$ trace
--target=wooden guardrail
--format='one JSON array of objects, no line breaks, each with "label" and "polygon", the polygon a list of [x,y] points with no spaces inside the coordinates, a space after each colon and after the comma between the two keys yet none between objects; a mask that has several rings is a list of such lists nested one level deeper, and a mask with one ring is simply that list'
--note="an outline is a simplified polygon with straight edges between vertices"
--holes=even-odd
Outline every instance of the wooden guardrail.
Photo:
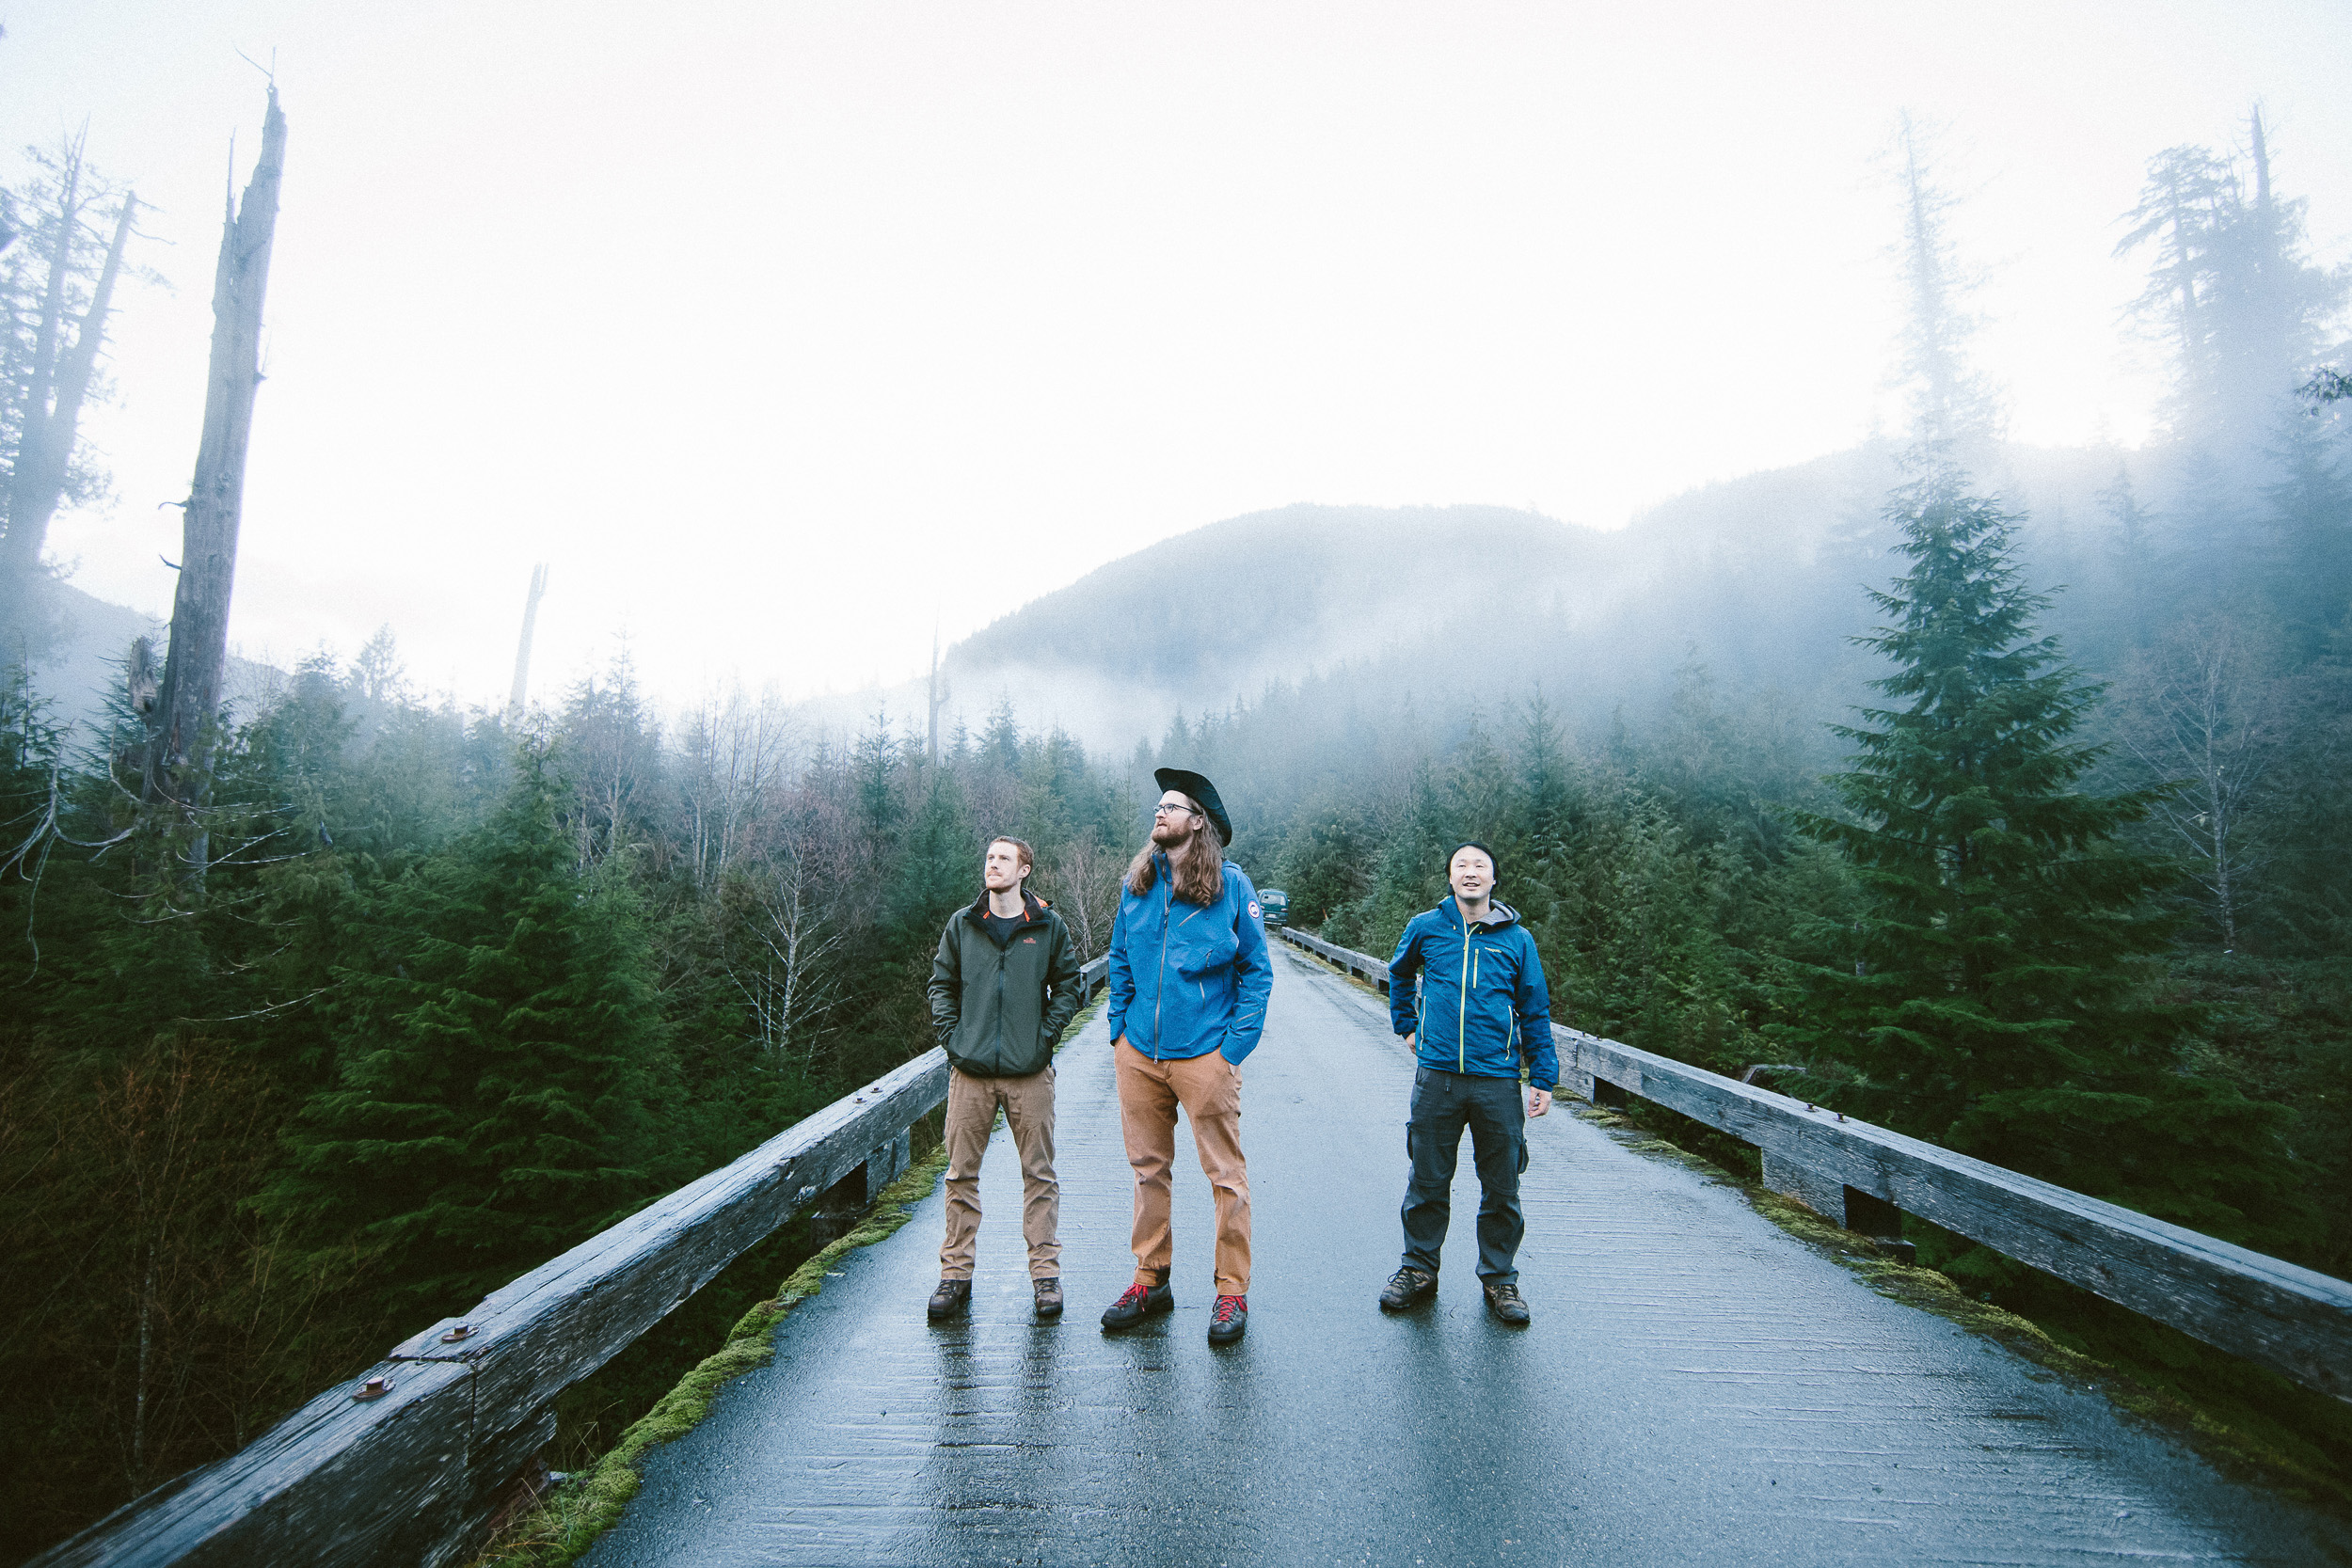
[{"label": "wooden guardrail", "polygon": [[[598,1369],[787,1219],[815,1205],[866,1205],[909,1164],[912,1124],[946,1100],[946,1057],[936,1048],[490,1294],[463,1318],[450,1318],[404,1341],[360,1378],[319,1395],[241,1450],[156,1488],[37,1559],[31,1568],[160,1568],[164,1565],[342,1564],[437,1568],[478,1547],[486,1525],[555,1432],[554,1397]],[[1088,995],[1105,981],[1107,962],[1100,958],[1083,969]]]},{"label": "wooden guardrail", "polygon": [[[2219,1348],[2262,1363],[2320,1391],[2352,1401],[2352,1284],[1752,1085],[1554,1023],[1564,1091],[1605,1101],[1627,1094],[1649,1101],[1756,1145],[1762,1153],[1763,1183],[1847,1227],[1874,1235],[1897,1235],[1904,1212],[1984,1244]],[[1386,991],[1389,967],[1378,959],[1281,927],[1282,938]]]}]

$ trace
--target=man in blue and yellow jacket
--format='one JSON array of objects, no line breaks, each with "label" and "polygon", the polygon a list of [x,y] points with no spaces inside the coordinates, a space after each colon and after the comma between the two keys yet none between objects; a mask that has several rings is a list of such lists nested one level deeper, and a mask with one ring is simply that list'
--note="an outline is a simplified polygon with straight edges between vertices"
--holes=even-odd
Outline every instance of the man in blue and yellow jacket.
[{"label": "man in blue and yellow jacket", "polygon": [[1524,1326],[1531,1317],[1518,1288],[1515,1257],[1525,1229],[1518,1181],[1527,1164],[1525,1118],[1546,1115],[1557,1079],[1548,989],[1535,943],[1512,909],[1491,898],[1499,868],[1491,849],[1470,841],[1449,856],[1450,898],[1409,922],[1389,964],[1392,1028],[1416,1048],[1417,1069],[1406,1139],[1412,1167],[1401,1212],[1405,1240],[1404,1260],[1378,1298],[1384,1310],[1401,1310],[1433,1294],[1450,1215],[1450,1194],[1464,1127],[1470,1131],[1482,1198],[1477,1223],[1480,1275],[1489,1311],[1508,1325]]},{"label": "man in blue and yellow jacket", "polygon": [[1107,956],[1108,1029],[1112,1039],[1123,1138],[1136,1182],[1132,1243],[1136,1264],[1134,1284],[1103,1314],[1104,1328],[1120,1331],[1173,1309],[1170,1180],[1178,1107],[1191,1123],[1200,1162],[1214,1192],[1216,1298],[1209,1331],[1211,1343],[1231,1343],[1245,1332],[1251,1257],[1249,1191],[1239,1137],[1241,1066],[1262,1034],[1273,978],[1261,907],[1248,876],[1222,856],[1233,830],[1210,781],[1190,770],[1162,768],[1154,776],[1162,789],[1151,838],[1126,874]]}]

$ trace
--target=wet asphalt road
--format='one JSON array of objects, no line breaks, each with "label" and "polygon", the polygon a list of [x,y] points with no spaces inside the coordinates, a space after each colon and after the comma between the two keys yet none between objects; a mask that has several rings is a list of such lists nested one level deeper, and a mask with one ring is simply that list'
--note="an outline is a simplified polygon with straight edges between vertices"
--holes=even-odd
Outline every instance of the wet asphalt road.
[{"label": "wet asphalt road", "polygon": [[1397,1319],[1375,1310],[1375,1291],[1397,1262],[1410,1058],[1388,1032],[1384,1004],[1280,947],[1268,1032],[1246,1069],[1243,1127],[1256,1218],[1251,1327],[1239,1346],[1211,1349],[1210,1200],[1185,1136],[1178,1140],[1176,1313],[1127,1337],[1104,1337],[1096,1318],[1128,1280],[1130,1193],[1100,1011],[1059,1057],[1057,1116],[1068,1314],[1057,1325],[1032,1323],[1020,1238],[1018,1162],[1000,1128],[982,1174],[985,1218],[969,1319],[940,1329],[925,1323],[943,1217],[936,1192],[888,1242],[860,1251],[780,1328],[775,1361],[730,1386],[697,1431],[648,1457],[643,1491],[588,1564],[1791,1564],[2352,1561],[2352,1532],[2217,1476],[2194,1456],[2008,1353],[1934,1317],[1884,1299],[1756,1215],[1737,1191],[1638,1153],[1562,1111],[1532,1125],[1521,1283],[1536,1321],[1516,1333],[1485,1316],[1473,1271],[1476,1189],[1466,1147],[1439,1299]]}]

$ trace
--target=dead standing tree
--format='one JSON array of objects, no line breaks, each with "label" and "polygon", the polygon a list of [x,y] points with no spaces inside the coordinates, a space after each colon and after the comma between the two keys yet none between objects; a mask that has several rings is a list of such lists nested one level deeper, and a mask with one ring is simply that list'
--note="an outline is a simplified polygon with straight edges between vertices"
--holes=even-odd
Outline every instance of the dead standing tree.
[{"label": "dead standing tree", "polygon": [[[213,736],[226,665],[228,618],[232,592],[246,461],[259,370],[260,329],[282,172],[286,128],[273,84],[269,91],[261,154],[242,200],[228,212],[215,281],[214,332],[202,437],[183,521],[183,546],[165,672],[151,721],[143,790],[150,808],[169,807],[191,818],[207,794]],[[195,879],[202,879],[206,857],[205,836],[199,824],[193,834],[188,853]]]},{"label": "dead standing tree", "polygon": [[548,569],[547,563],[536,563],[533,568],[523,618],[507,713],[509,722],[518,724],[524,717],[536,612],[547,587]]},{"label": "dead standing tree", "polygon": [[123,193],[110,243],[77,322],[73,293],[87,277],[87,248],[95,242],[83,231],[84,212],[99,198],[87,188],[83,141],[68,143],[56,166],[56,209],[46,261],[47,276],[18,376],[16,437],[5,484],[1,487],[0,578],[15,595],[28,593],[38,571],[48,526],[74,481],[73,466],[79,416],[94,383],[97,361],[138,204],[134,194]]},{"label": "dead standing tree", "polygon": [[2191,879],[2209,897],[2225,952],[2235,952],[2249,877],[2259,869],[2259,856],[2249,846],[2245,827],[2259,807],[2268,768],[2281,737],[2280,685],[2269,673],[2263,651],[2231,621],[2210,618],[2176,627],[2137,662],[2122,688],[2122,741],[2153,780],[2173,780],[2178,789],[2156,802],[2155,816],[2181,843]]}]

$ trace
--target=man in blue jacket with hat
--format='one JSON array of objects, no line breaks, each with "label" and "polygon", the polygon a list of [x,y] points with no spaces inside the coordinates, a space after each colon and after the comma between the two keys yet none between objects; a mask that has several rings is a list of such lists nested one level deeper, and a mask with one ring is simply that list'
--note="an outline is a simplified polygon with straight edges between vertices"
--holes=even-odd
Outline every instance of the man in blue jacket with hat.
[{"label": "man in blue jacket with hat", "polygon": [[1406,1244],[1402,1263],[1378,1298],[1383,1310],[1403,1310],[1435,1292],[1461,1136],[1468,1126],[1483,1194],[1477,1222],[1478,1271],[1490,1313],[1508,1326],[1525,1326],[1531,1315],[1517,1287],[1516,1253],[1525,1231],[1518,1183],[1527,1162],[1525,1120],[1547,1114],[1557,1079],[1557,1059],[1551,1037],[1548,989],[1534,942],[1511,908],[1491,898],[1499,870],[1493,850],[1475,841],[1460,844],[1448,858],[1452,897],[1410,920],[1389,964],[1392,1028],[1416,1047],[1417,1068],[1406,1141],[1412,1167],[1401,1213]]},{"label": "man in blue jacket with hat", "polygon": [[1122,1132],[1136,1184],[1132,1243],[1137,1266],[1133,1285],[1102,1316],[1105,1330],[1121,1330],[1173,1309],[1170,1181],[1178,1108],[1191,1124],[1199,1158],[1214,1191],[1216,1301],[1207,1338],[1216,1345],[1238,1340],[1246,1330],[1250,1258],[1249,1192],[1239,1137],[1241,1063],[1258,1044],[1273,979],[1261,907],[1248,877],[1223,857],[1233,830],[1216,789],[1192,769],[1160,768],[1152,838],[1127,870],[1108,950],[1108,1031],[1113,1042]]}]

